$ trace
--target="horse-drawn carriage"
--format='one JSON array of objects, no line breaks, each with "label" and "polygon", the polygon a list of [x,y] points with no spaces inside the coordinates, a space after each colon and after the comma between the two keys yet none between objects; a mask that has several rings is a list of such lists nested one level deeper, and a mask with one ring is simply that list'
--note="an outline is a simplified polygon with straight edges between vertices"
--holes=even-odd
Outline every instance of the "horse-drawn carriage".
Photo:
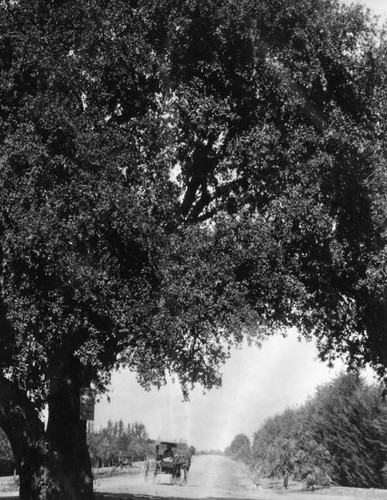
[{"label": "horse-drawn carriage", "polygon": [[186,485],[191,460],[190,456],[174,451],[177,447],[176,443],[163,441],[156,444],[156,458],[146,460],[144,476],[146,482],[159,483],[161,474],[168,475],[170,484]]}]

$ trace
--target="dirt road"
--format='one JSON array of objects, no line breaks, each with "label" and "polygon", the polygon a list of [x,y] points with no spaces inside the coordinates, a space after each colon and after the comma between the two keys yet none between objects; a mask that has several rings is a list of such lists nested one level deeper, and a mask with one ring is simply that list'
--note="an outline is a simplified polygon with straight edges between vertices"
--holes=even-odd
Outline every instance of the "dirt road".
[{"label": "dirt road", "polygon": [[100,492],[109,493],[130,493],[136,495],[151,495],[157,497],[180,498],[256,498],[256,488],[252,481],[248,469],[242,464],[233,462],[229,458],[217,456],[197,456],[193,458],[188,477],[188,484],[184,486],[170,485],[169,476],[162,474],[157,479],[157,484],[145,483],[142,473],[135,476],[129,476],[106,478],[96,481],[95,489]]},{"label": "dirt road", "polygon": [[169,477],[162,475],[158,484],[151,484],[145,483],[142,473],[135,475],[119,477],[106,478],[96,481],[96,491],[101,492],[97,500],[159,500],[167,498],[172,499],[231,499],[276,500],[358,500],[362,499],[373,500],[387,500],[387,490],[380,490],[349,488],[333,488],[312,492],[304,491],[302,485],[298,483],[290,482],[288,491],[284,489],[280,482],[262,481],[258,488],[254,483],[249,470],[242,463],[237,463],[226,457],[216,456],[197,456],[193,459],[186,486],[169,485]]}]

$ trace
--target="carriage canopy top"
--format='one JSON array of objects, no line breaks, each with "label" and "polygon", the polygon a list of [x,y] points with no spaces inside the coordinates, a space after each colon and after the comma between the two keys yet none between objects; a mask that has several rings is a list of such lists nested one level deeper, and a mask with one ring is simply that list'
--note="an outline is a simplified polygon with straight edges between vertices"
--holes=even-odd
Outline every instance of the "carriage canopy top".
[{"label": "carriage canopy top", "polygon": [[173,442],[163,441],[158,441],[157,444],[159,446],[161,445],[165,446],[169,446],[168,445],[172,448],[177,446],[177,444]]}]

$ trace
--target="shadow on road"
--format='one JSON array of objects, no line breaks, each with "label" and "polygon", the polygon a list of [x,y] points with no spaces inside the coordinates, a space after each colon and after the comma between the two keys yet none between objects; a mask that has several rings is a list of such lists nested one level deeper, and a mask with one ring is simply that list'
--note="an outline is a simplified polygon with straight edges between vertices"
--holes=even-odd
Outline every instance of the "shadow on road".
[{"label": "shadow on road", "polygon": [[[134,494],[112,493],[99,493],[94,497],[98,500],[187,500],[186,498],[180,497],[174,497],[170,496],[166,497],[161,497],[152,495]],[[225,499],[213,497],[206,497],[205,499],[203,498],[200,500],[223,500]]]}]

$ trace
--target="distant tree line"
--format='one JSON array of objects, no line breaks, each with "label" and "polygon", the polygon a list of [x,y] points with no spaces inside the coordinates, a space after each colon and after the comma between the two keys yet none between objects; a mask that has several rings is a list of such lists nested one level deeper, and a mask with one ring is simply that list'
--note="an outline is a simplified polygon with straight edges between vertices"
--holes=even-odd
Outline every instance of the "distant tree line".
[{"label": "distant tree line", "polygon": [[368,384],[362,377],[355,373],[339,375],[335,380],[319,387],[314,396],[303,405],[294,409],[288,409],[281,414],[268,418],[254,435],[251,447],[247,436],[237,435],[226,452],[231,457],[245,461],[262,475],[272,477],[280,477],[290,474],[296,480],[304,481],[308,486],[337,484],[342,486],[359,487],[383,487],[387,485],[387,406],[384,400],[382,387],[376,384]]},{"label": "distant tree line", "polygon": [[222,450],[218,449],[204,449],[206,450],[201,450],[196,453],[199,455],[216,455],[220,456],[224,454],[224,453]]},{"label": "distant tree line", "polygon": [[147,454],[151,453],[152,445],[155,442],[149,438],[146,428],[142,423],[137,422],[125,425],[122,420],[114,422],[109,420],[106,426],[96,431],[93,425],[89,425],[87,438],[89,450],[93,466],[108,466],[123,463],[129,463],[136,461],[144,460]]},{"label": "distant tree line", "polygon": [[244,434],[237,434],[233,440],[230,446],[225,449],[224,454],[231,457],[235,460],[243,461],[248,464],[252,463],[251,462],[251,446],[249,438]]},{"label": "distant tree line", "polygon": [[[142,461],[151,456],[155,456],[155,449],[156,441],[150,438],[144,424],[137,422],[126,424],[121,420],[113,422],[109,420],[106,426],[96,430],[93,425],[89,425],[87,436],[89,451],[93,466],[96,467],[130,464],[135,461]],[[179,454],[187,454],[191,455],[195,454],[195,448],[183,442],[178,442],[175,452]]]}]

